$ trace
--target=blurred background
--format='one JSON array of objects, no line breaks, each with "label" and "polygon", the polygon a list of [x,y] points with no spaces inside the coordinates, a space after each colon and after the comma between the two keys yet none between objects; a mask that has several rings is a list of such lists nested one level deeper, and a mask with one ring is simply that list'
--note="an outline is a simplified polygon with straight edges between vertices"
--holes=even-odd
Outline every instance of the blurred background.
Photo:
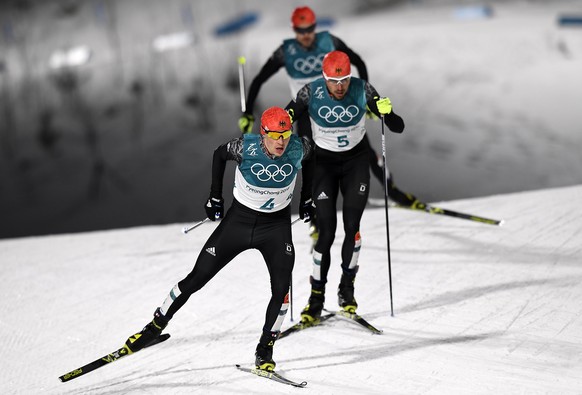
[{"label": "blurred background", "polygon": [[[442,201],[582,183],[582,0],[493,1],[397,0],[238,1],[234,0],[15,0],[0,2],[0,238],[6,238],[203,220],[203,205],[209,193],[211,155],[218,145],[240,135],[237,124],[240,106],[237,57],[246,56],[246,87],[282,40],[293,37],[289,19],[295,6],[310,5],[318,16],[318,30],[329,30],[360,55],[367,64],[371,82],[383,96],[389,96],[407,126],[404,135],[387,135],[388,163],[399,187],[426,201]],[[273,105],[285,106],[291,98],[283,69],[262,87],[254,114],[258,120],[263,109]],[[369,120],[368,129],[373,146],[381,156],[381,123]],[[231,202],[232,163],[225,179],[225,201]],[[383,198],[382,185],[373,180],[371,197]]]}]

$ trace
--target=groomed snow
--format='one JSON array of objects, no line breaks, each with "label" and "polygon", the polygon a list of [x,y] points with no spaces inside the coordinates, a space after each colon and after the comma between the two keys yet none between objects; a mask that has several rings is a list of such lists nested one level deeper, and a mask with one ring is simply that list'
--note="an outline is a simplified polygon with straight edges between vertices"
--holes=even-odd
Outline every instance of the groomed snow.
[{"label": "groomed snow", "polygon": [[[240,255],[203,289],[194,295],[168,326],[171,340],[64,384],[57,377],[114,350],[151,319],[151,315],[175,283],[189,272],[203,243],[216,225],[207,223],[186,236],[181,233],[182,224],[65,235],[0,240],[0,362],[0,392],[4,394],[266,394],[278,393],[327,394],[574,394],[582,391],[582,216],[578,207],[582,197],[582,186],[560,188],[439,203],[444,207],[506,221],[502,227],[390,208],[390,223],[394,316],[390,317],[384,209],[367,208],[362,223],[363,244],[356,290],[360,314],[385,332],[374,336],[354,324],[337,319],[277,342],[274,356],[280,370],[290,378],[309,381],[306,389],[291,388],[238,371],[234,364],[252,364],[269,294],[268,276],[260,255],[254,250]],[[311,268],[310,241],[305,223],[293,227],[297,255],[294,273],[294,317],[296,321],[309,293],[308,278]],[[326,308],[336,309],[335,289],[340,275],[337,241],[329,278]]]}]

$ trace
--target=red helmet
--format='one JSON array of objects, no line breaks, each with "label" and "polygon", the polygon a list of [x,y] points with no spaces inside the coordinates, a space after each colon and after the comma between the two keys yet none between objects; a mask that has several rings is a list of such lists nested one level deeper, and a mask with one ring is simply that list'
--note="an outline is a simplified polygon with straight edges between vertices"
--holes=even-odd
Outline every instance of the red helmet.
[{"label": "red helmet", "polygon": [[261,117],[261,132],[267,132],[272,131],[276,132],[287,131],[291,129],[291,122],[289,114],[283,109],[279,107],[271,107],[264,111]]},{"label": "red helmet", "polygon": [[326,79],[331,78],[342,78],[346,77],[351,76],[351,67],[350,60],[347,54],[338,50],[327,53],[323,59],[322,64],[322,68],[323,74]]},{"label": "red helmet", "polygon": [[312,25],[316,23],[316,17],[314,13],[311,8],[306,6],[302,7],[297,7],[293,12],[291,18],[292,26],[295,27],[301,25]]}]

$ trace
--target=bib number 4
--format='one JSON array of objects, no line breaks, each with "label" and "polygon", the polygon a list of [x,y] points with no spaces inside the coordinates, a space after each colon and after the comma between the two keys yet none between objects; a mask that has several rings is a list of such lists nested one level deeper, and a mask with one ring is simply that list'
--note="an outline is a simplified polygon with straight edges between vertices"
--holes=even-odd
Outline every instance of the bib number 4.
[{"label": "bib number 4", "polygon": [[265,202],[261,207],[261,209],[266,210],[272,210],[274,207],[274,198],[271,198]]}]

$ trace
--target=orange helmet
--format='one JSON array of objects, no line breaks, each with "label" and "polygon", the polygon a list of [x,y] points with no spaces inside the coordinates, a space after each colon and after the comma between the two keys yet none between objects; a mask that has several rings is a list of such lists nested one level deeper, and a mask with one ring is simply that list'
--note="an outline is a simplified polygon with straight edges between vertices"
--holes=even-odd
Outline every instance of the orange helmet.
[{"label": "orange helmet", "polygon": [[271,107],[264,111],[261,117],[261,131],[262,133],[271,131],[276,132],[287,131],[291,129],[291,122],[289,114],[283,109],[279,107]]},{"label": "orange helmet", "polygon": [[291,22],[293,27],[300,25],[312,25],[316,23],[316,17],[314,13],[311,8],[306,6],[302,7],[297,7],[293,12],[291,18]]},{"label": "orange helmet", "polygon": [[325,79],[332,78],[343,78],[351,76],[351,67],[350,60],[347,54],[341,51],[335,51],[327,53],[323,59],[322,64],[322,69]]}]

